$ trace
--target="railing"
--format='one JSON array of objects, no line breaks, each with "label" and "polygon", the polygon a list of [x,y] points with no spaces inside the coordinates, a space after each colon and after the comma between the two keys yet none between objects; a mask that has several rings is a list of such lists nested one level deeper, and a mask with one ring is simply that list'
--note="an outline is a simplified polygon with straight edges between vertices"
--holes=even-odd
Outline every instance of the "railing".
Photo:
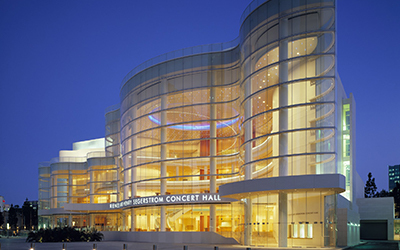
[{"label": "railing", "polygon": [[86,158],[84,157],[55,157],[50,160],[50,164],[62,162],[75,162],[79,163],[80,162],[85,162],[86,160]]},{"label": "railing", "polygon": [[114,156],[113,155],[111,152],[105,151],[96,151],[94,152],[89,152],[87,155],[87,159],[92,158],[110,157]]},{"label": "railing", "polygon": [[105,109],[105,114],[106,114],[113,111],[118,110],[120,108],[120,104],[115,104],[111,106],[110,106]]},{"label": "railing", "polygon": [[246,18],[249,15],[258,7],[265,2],[269,0],[253,0],[246,8],[243,12],[240,19],[240,24],[244,23],[243,22]]},{"label": "railing", "polygon": [[37,165],[39,165],[39,168],[44,167],[49,167],[50,166],[50,162],[48,161],[44,161],[46,162],[41,162]]}]

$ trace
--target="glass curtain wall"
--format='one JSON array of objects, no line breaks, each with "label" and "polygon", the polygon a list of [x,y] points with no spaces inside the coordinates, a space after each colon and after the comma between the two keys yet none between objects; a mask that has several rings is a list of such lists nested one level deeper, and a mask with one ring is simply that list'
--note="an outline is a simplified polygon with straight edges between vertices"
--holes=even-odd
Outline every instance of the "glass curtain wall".
[{"label": "glass curtain wall", "polygon": [[[340,194],[349,200],[351,200],[351,185],[352,187],[351,178],[351,160],[350,162],[351,156],[351,116],[350,103],[346,103],[342,105],[342,167],[340,172],[346,177],[346,192]],[[346,102],[350,99],[346,99],[345,102]]]},{"label": "glass curtain wall", "polygon": [[[210,177],[216,178],[218,183],[232,181],[234,173],[238,172],[237,154],[240,143],[239,138],[239,98],[237,49],[233,52],[198,55],[167,62],[146,71],[136,76],[131,81],[138,81],[149,76],[154,76],[134,89],[122,102],[122,147],[125,172],[125,185],[129,185],[127,197],[159,195],[161,192],[161,182],[165,183],[166,187],[165,194],[199,193],[210,192]],[[129,183],[134,183],[134,189]],[[132,188],[136,193],[132,195]],[[213,165],[213,171],[209,168]]]},{"label": "glass curtain wall", "polygon": [[[49,167],[39,167],[39,198],[39,210],[48,209],[63,208],[66,203],[80,204],[85,203],[109,203],[117,201],[118,191],[118,181],[119,181],[117,168],[114,157],[106,157],[106,151],[88,153],[87,157],[66,157],[53,159]],[[89,214],[75,214],[71,217],[68,215],[53,215],[49,217],[43,216],[41,224],[48,226],[62,226],[69,225],[75,227],[85,227],[90,226]],[[112,227],[109,222],[100,226],[107,230],[116,229],[117,226]],[[92,226],[96,226],[95,222]]]},{"label": "glass curtain wall", "polygon": [[72,215],[71,216],[71,220],[72,218],[71,225],[72,227],[81,228],[85,228],[89,226],[89,215],[85,214],[74,214]]},{"label": "glass curtain wall", "polygon": [[89,190],[87,170],[87,165],[86,163],[83,163],[79,164],[72,164],[70,165],[69,184],[69,203],[89,203]]},{"label": "glass curtain wall", "polygon": [[51,216],[38,216],[38,228],[39,230],[42,229],[50,228],[51,226]]},{"label": "glass curtain wall", "polygon": [[[167,223],[166,231],[177,232],[205,232],[210,230],[210,208],[211,204],[199,204],[195,205],[184,205],[166,206],[166,225]],[[242,216],[243,212],[243,204],[240,202],[229,204],[216,204],[216,232],[222,236],[236,239],[238,242],[242,242],[244,217]],[[139,208],[135,208],[134,211],[133,218],[135,227],[132,231],[160,231],[160,207],[143,207]],[[125,218],[127,222],[126,227],[127,225],[126,231],[132,230],[130,220],[132,215],[130,209],[125,211]]]},{"label": "glass curtain wall", "polygon": [[[50,180],[51,182],[50,175],[50,162],[43,162],[39,164],[38,175],[39,173],[39,185],[38,202],[39,200],[38,206],[38,210],[49,210],[50,208],[50,187],[51,189]],[[49,228],[50,224],[50,217],[48,216],[38,216],[38,227],[39,229],[44,228]]]},{"label": "glass curtain wall", "polygon": [[41,210],[46,210],[50,209],[50,163],[48,162],[44,162],[39,164],[39,200],[38,209]]},{"label": "glass curtain wall", "polygon": [[115,163],[117,170],[118,179],[117,188],[118,192],[117,199],[119,201],[123,200],[124,196],[124,191],[122,187],[124,178],[123,173],[123,169],[122,162],[120,156],[120,114],[119,105],[115,105],[107,108],[105,116],[105,146],[106,156],[109,157],[113,156],[115,159]]},{"label": "glass curtain wall", "polygon": [[117,106],[113,106],[109,107],[106,111],[105,118],[105,140],[106,146],[105,144],[105,149],[107,153],[107,156],[119,156],[120,154],[120,116],[119,105]]},{"label": "glass curtain wall", "polygon": [[[240,148],[240,155],[244,162],[240,169],[246,179],[299,175],[329,174],[337,172],[335,161],[335,12],[334,1],[285,1],[271,0],[259,6],[246,18],[240,30],[241,50],[243,57],[242,71],[243,75],[241,87],[244,98],[242,105],[243,114],[244,142]],[[245,244],[276,247],[296,246],[336,246],[336,219],[335,214],[336,194],[321,190],[317,192],[277,192],[264,195],[250,196],[245,201],[245,227],[244,234]]]},{"label": "glass curtain wall", "polygon": [[244,142],[241,146],[241,157],[246,160],[242,168],[242,173],[248,168],[248,178],[261,178],[286,175],[320,174],[335,173],[335,121],[334,117],[335,105],[334,89],[335,85],[335,48],[334,1],[268,1],[251,14],[245,21],[241,30],[241,38],[243,42],[241,49],[244,56],[244,62],[242,66],[244,77],[241,87],[244,94],[243,108],[244,112]]},{"label": "glass curtain wall", "polygon": [[[105,157],[105,152],[95,152],[93,153],[89,153],[87,162],[89,170],[88,171],[90,191],[90,203],[106,203],[117,202],[118,190],[118,184],[119,180],[118,175],[118,169],[115,163],[115,157]],[[102,154],[103,157],[100,158],[98,154]]]},{"label": "glass curtain wall", "polygon": [[[84,158],[73,158],[69,163],[67,159],[62,159],[66,162],[56,162],[51,164],[51,208],[63,208],[65,203],[88,203],[88,188],[87,169],[87,165],[84,161]],[[81,162],[72,162],[73,161],[79,161]]]},{"label": "glass curtain wall", "polygon": [[[124,198],[175,194],[198,193],[216,193],[219,185],[239,179],[237,175],[240,164],[237,160],[240,143],[239,57],[239,51],[237,47],[231,51],[189,56],[165,62],[150,68],[134,76],[121,90],[123,100],[121,106],[121,132],[124,173]],[[210,218],[202,216],[202,226],[186,215],[194,213],[191,205],[185,205],[178,208],[168,206],[157,208],[134,208],[134,231],[154,231],[161,230],[159,214],[167,214],[165,230],[178,230],[189,231],[210,229],[205,223]],[[183,224],[178,228],[176,222],[179,217]],[[184,215],[178,217],[178,210]],[[214,225],[212,231],[219,231]],[[150,209],[150,212],[141,212]],[[176,218],[171,220],[169,216]]]},{"label": "glass curtain wall", "polygon": [[108,211],[103,211],[103,213],[94,213],[90,214],[91,227],[97,229],[95,230],[104,231],[120,231],[121,229],[121,214],[119,213],[111,213]]},{"label": "glass curtain wall", "polygon": [[[332,191],[320,190],[321,191],[314,190],[303,192],[284,192],[278,191],[252,195],[243,200],[247,207],[250,219],[244,222],[244,226],[249,231],[248,235],[245,235],[246,230],[243,230],[243,237],[250,237],[249,245],[273,247],[278,247],[282,237],[287,238],[287,247],[302,247],[331,246],[335,246],[336,238],[336,193]],[[283,210],[285,215],[281,216]]]}]

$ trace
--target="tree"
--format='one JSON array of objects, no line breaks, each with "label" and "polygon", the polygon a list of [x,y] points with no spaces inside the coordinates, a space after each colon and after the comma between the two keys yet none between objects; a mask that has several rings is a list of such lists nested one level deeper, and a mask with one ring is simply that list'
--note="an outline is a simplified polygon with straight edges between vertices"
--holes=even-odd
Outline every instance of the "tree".
[{"label": "tree", "polygon": [[375,197],[389,197],[391,196],[390,192],[389,192],[384,189],[383,189],[379,192],[377,192]]},{"label": "tree", "polygon": [[34,209],[32,205],[28,200],[28,198],[26,198],[26,200],[23,205],[22,207],[22,211],[24,220],[24,225],[26,229],[31,230],[33,229],[31,228],[36,228],[37,226],[37,209]]},{"label": "tree", "polygon": [[16,209],[18,205],[14,208],[13,204],[11,204],[11,206],[8,212],[8,222],[11,228],[15,230],[17,227],[18,218],[17,217],[17,213]]},{"label": "tree", "polygon": [[3,212],[0,212],[0,229],[4,223],[4,219]]},{"label": "tree", "polygon": [[376,190],[377,192],[377,187],[375,183],[375,178],[372,178],[372,176],[371,172],[369,172],[368,177],[368,179],[365,185],[364,192],[365,198],[370,198],[377,197],[376,194],[377,196]]}]

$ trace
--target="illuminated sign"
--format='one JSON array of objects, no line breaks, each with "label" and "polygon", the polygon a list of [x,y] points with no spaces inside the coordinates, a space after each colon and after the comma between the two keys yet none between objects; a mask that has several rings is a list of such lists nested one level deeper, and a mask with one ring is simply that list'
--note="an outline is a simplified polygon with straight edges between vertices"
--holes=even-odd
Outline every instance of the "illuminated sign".
[{"label": "illuminated sign", "polygon": [[226,202],[237,201],[235,199],[225,198],[221,198],[219,194],[209,193],[205,193],[203,194],[188,194],[170,195],[166,195],[143,197],[139,197],[126,200],[119,202],[109,204],[109,209],[116,209],[128,207],[155,205],[179,204],[186,203],[222,203]]}]

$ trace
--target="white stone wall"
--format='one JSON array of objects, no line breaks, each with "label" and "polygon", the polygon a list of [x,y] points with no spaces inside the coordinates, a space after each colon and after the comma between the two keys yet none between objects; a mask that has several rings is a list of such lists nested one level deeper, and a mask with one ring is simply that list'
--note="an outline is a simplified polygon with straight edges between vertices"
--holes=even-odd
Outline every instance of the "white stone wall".
[{"label": "white stone wall", "polygon": [[393,197],[385,197],[383,198],[367,198],[357,199],[357,204],[359,208],[360,220],[387,220],[388,232],[388,240],[394,240],[394,201]]},{"label": "white stone wall", "polygon": [[337,236],[338,240],[338,246],[350,246],[354,245],[359,244],[360,240],[360,219],[358,211],[358,206],[355,204],[350,202],[342,196],[338,196],[337,222],[337,226],[338,232]]},{"label": "white stone wall", "polygon": [[171,243],[194,244],[239,244],[236,240],[232,238],[226,238],[216,233],[212,232],[127,232],[107,231],[102,232],[104,236],[104,240],[109,241],[122,241],[145,242],[150,242],[155,244],[160,243]]}]

